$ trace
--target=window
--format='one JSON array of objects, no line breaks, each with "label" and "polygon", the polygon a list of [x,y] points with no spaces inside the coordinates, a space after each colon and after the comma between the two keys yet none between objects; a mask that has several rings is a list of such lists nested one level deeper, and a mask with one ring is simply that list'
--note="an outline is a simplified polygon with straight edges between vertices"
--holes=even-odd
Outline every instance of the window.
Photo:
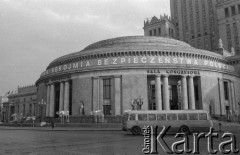
[{"label": "window", "polygon": [[224,81],[224,94],[225,100],[229,100],[229,93],[228,86],[228,82]]},{"label": "window", "polygon": [[23,116],[25,116],[25,104],[23,104]]},{"label": "window", "polygon": [[177,115],[175,114],[167,114],[167,119],[170,120],[177,120]]},{"label": "window", "polygon": [[129,120],[135,120],[135,114],[130,114]]},{"label": "window", "polygon": [[158,35],[161,36],[161,28],[158,28]]},{"label": "window", "polygon": [[198,114],[192,113],[187,115],[190,117],[189,118],[189,120],[198,120]]},{"label": "window", "polygon": [[178,120],[187,120],[187,114],[183,114],[185,113],[181,114],[182,113],[179,114],[178,115]]},{"label": "window", "polygon": [[162,121],[166,120],[166,114],[157,114],[157,119],[158,121]]},{"label": "window", "polygon": [[225,10],[225,17],[229,17],[229,12],[228,8],[223,9]]},{"label": "window", "polygon": [[240,14],[240,4],[238,4],[238,14]]},{"label": "window", "polygon": [[30,104],[29,107],[29,115],[32,116],[32,104]]},{"label": "window", "polygon": [[199,120],[207,120],[207,114],[203,113],[200,113],[199,116]]},{"label": "window", "polygon": [[236,15],[236,13],[235,6],[231,6],[232,16]]},{"label": "window", "polygon": [[155,28],[154,30],[154,36],[156,36],[157,35],[156,30]]},{"label": "window", "polygon": [[155,121],[156,119],[156,115],[154,114],[149,114],[148,117],[149,117],[149,121]]},{"label": "window", "polygon": [[149,34],[151,37],[152,35],[152,31],[150,29]]},{"label": "window", "polygon": [[227,38],[228,50],[231,51],[232,44],[231,35],[231,31],[230,24],[227,24],[226,26]]},{"label": "window", "polygon": [[147,114],[138,114],[138,120],[143,121],[147,121]]},{"label": "window", "polygon": [[103,99],[111,99],[111,79],[110,78],[108,79],[103,79]]}]

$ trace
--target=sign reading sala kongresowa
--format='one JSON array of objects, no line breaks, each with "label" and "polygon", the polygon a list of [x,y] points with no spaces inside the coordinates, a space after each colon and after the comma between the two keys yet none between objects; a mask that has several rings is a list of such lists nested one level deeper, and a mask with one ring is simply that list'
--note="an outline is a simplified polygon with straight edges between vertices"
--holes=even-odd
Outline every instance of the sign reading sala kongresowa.
[{"label": "sign reading sala kongresowa", "polygon": [[149,56],[131,56],[127,57],[124,57],[95,59],[86,60],[82,61],[74,62],[67,64],[60,65],[47,70],[40,75],[42,76],[50,74],[73,70],[80,69],[78,70],[85,69],[95,67],[112,67],[116,66],[133,65],[131,66],[137,65],[141,65],[139,64],[146,65],[179,65],[198,66],[202,66],[211,67],[215,69],[231,70],[231,66],[230,66],[226,64],[215,61],[211,61],[202,59],[186,58],[178,57],[158,56],[153,57]]}]

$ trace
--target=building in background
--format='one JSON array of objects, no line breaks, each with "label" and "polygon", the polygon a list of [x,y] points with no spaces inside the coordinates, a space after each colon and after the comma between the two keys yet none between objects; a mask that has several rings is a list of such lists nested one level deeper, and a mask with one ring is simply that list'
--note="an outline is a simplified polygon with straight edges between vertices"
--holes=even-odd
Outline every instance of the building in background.
[{"label": "building in background", "polygon": [[162,16],[161,15],[159,19],[155,16],[150,19],[146,19],[144,22],[144,28],[143,26],[144,31],[144,35],[147,36],[158,36],[165,37],[174,38],[175,32],[175,27],[171,21],[170,17],[166,15]]},{"label": "building in background", "polygon": [[215,5],[217,4],[216,0],[170,0],[171,17],[174,24],[176,28],[176,35],[175,39],[177,39],[185,42],[196,48],[203,49],[211,51],[217,51],[218,47],[219,34],[218,27],[217,17],[217,13]]},{"label": "building in background", "polygon": [[68,111],[70,115],[70,122],[79,122],[83,119],[82,108],[85,112],[84,115],[91,115],[95,112],[101,112],[104,116],[104,122],[115,122],[119,121],[118,116],[122,115],[126,110],[172,110],[195,109],[201,109],[209,111],[212,116],[223,119],[235,118],[239,114],[238,105],[240,89],[240,75],[237,67],[240,63],[240,58],[235,56],[217,53],[205,50],[197,49],[184,42],[170,38],[151,36],[129,36],[100,41],[90,45],[78,52],[62,56],[51,62],[36,82],[37,90],[37,102],[42,102],[47,103],[45,107],[46,117],[57,118],[57,111]]},{"label": "building in background", "polygon": [[8,94],[10,93],[8,93],[2,96],[0,96],[0,122],[3,122],[4,118],[4,114],[5,110],[3,105],[6,103],[8,103]]},{"label": "building in background", "polygon": [[238,0],[219,0],[216,6],[217,10],[218,19],[219,31],[219,37],[221,38],[223,43],[223,47],[227,50],[232,52],[236,54],[236,55],[240,55],[240,10],[240,1]]},{"label": "building in background", "polygon": [[36,115],[41,113],[36,110],[39,110],[38,106],[39,106],[37,102],[36,101],[37,97],[36,94],[37,90],[35,86],[33,85],[29,85],[31,86],[18,87],[17,91],[10,94],[8,96],[9,101],[8,102],[4,104],[5,114],[4,121],[7,122],[12,121],[12,117],[10,117],[14,114],[20,114],[24,117],[32,116],[36,116]]}]

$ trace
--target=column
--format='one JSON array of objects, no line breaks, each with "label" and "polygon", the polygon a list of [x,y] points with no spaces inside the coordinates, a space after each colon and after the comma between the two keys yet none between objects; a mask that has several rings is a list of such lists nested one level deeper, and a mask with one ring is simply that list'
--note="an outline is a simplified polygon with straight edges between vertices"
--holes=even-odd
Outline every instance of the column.
[{"label": "column", "polygon": [[64,110],[64,84],[62,81],[60,84],[60,90],[59,103],[59,112]]},{"label": "column", "polygon": [[[46,117],[49,117],[50,103],[50,85],[47,85],[47,97],[46,110]],[[35,104],[33,104],[34,106],[33,110],[34,108],[34,116],[35,114]]]},{"label": "column", "polygon": [[156,88],[155,94],[156,102],[157,110],[163,110],[162,107],[162,102],[161,87],[161,75],[156,75],[155,78],[155,90]]},{"label": "column", "polygon": [[114,96],[115,103],[115,107],[114,105],[115,108],[114,111],[115,115],[120,115],[121,113],[121,77],[119,76],[115,76],[114,79],[114,84],[115,82],[114,86],[114,90],[115,88],[114,93],[115,98]]},{"label": "column", "polygon": [[224,93],[223,80],[219,78],[218,79],[218,84],[219,88],[217,89],[219,89],[219,93],[220,107],[221,112],[219,113],[222,115],[226,115],[226,111],[225,102]]},{"label": "column", "polygon": [[50,110],[49,115],[50,117],[54,117],[55,115],[55,87],[53,82],[50,87],[50,106],[49,110],[50,108],[49,112]]},{"label": "column", "polygon": [[232,112],[237,112],[237,109],[236,106],[237,108],[236,104],[235,91],[234,86],[234,82],[232,81],[230,81],[231,93],[232,101],[232,105],[231,109],[232,107]]},{"label": "column", "polygon": [[168,75],[163,75],[163,110],[170,110],[169,97],[169,90],[168,79]]},{"label": "column", "polygon": [[187,88],[186,75],[182,75],[181,83],[182,95],[182,103],[183,101],[182,105],[182,109],[187,110],[188,108],[188,99]]},{"label": "column", "polygon": [[64,95],[64,111],[69,111],[69,81],[67,81],[65,82]]},{"label": "column", "polygon": [[188,79],[188,83],[189,97],[189,103],[190,101],[189,105],[190,107],[188,108],[193,109],[195,109],[195,94],[194,89],[193,76],[189,76]]}]

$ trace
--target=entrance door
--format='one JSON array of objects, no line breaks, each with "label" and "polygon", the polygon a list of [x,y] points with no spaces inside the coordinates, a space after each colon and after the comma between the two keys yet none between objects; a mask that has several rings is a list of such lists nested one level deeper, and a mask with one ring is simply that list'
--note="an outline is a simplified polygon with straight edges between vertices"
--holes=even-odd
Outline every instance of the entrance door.
[{"label": "entrance door", "polygon": [[179,110],[180,106],[179,108],[178,101],[178,89],[177,85],[171,85],[169,86],[170,100],[170,109],[173,110]]},{"label": "entrance door", "polygon": [[104,115],[111,115],[111,105],[103,105],[103,111]]}]

